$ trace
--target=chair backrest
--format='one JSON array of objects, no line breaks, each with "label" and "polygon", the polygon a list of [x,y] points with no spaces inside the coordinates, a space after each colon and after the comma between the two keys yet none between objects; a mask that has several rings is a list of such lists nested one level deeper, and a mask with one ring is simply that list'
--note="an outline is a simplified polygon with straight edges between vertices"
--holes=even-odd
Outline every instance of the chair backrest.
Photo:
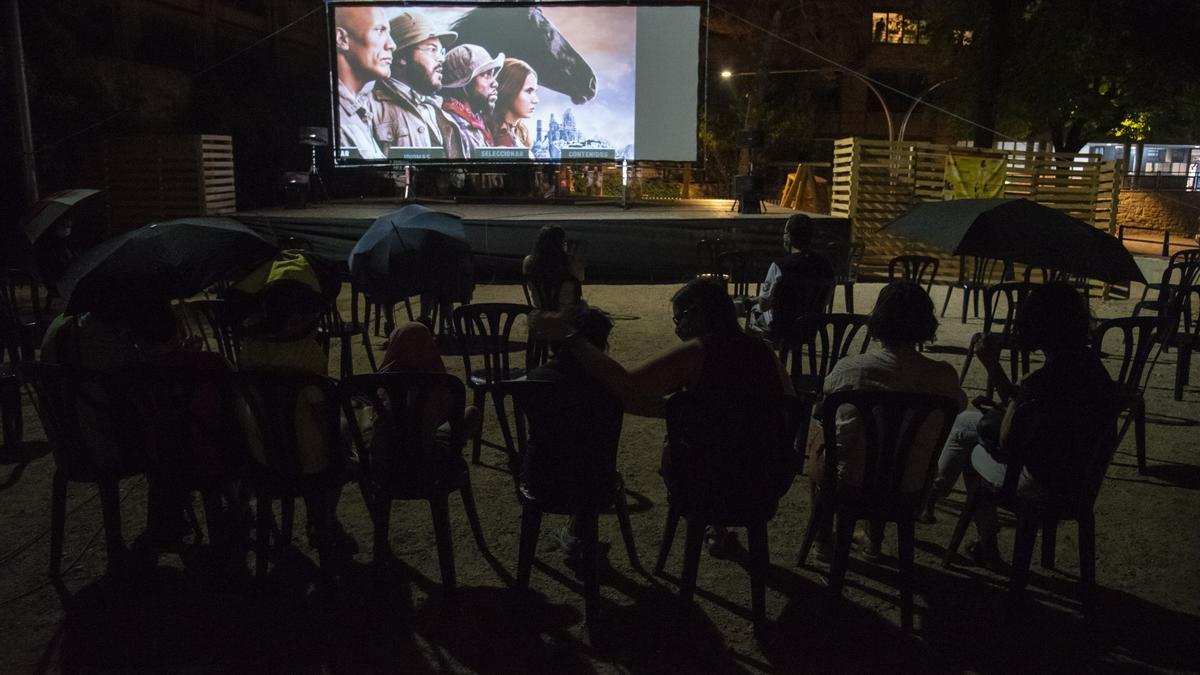
[{"label": "chair backrest", "polygon": [[1159,322],[1160,337],[1170,344],[1179,344],[1183,341],[1189,341],[1193,345],[1200,337],[1200,279],[1189,285],[1169,288],[1165,293],[1167,301]]},{"label": "chair backrest", "polygon": [[[487,384],[511,379],[510,347],[512,328],[518,318],[527,316],[531,308],[526,305],[507,303],[479,303],[460,306],[454,310],[454,326],[461,343],[465,369],[468,375],[475,374],[481,376]],[[477,362],[483,368],[473,369],[472,354],[479,357]]]},{"label": "chair backrest", "polygon": [[1026,282],[1003,282],[984,288],[984,312],[983,333],[1000,332],[1006,335],[1011,333],[1014,319],[1021,303],[1038,285]]},{"label": "chair backrest", "polygon": [[698,274],[717,274],[721,273],[719,258],[722,253],[736,250],[736,244],[733,239],[721,238],[701,239],[697,244],[697,254]]},{"label": "chair backrest", "polygon": [[703,512],[715,524],[736,524],[769,517],[774,514],[778,501],[790,486],[800,462],[797,438],[805,412],[809,409],[798,396],[782,396],[776,405],[755,409],[753,419],[734,421],[714,418],[713,411],[704,409],[693,392],[683,391],[671,396],[667,403],[666,416],[668,440],[667,457],[664,461],[664,474],[674,504],[684,512],[696,510]]},{"label": "chair backrest", "polygon": [[[1160,290],[1171,288],[1187,287],[1196,284],[1200,279],[1200,259],[1184,258],[1177,258],[1173,257],[1163,272],[1159,284]],[[1164,302],[1168,301],[1165,296],[1160,295],[1160,300]]]},{"label": "chair backrest", "polygon": [[294,485],[300,481],[339,468],[344,460],[341,438],[340,417],[341,413],[339,388],[336,380],[304,371],[255,369],[241,371],[234,376],[240,402],[244,405],[243,424],[251,454],[269,476],[285,484]]},{"label": "chair backrest", "polygon": [[[236,367],[239,363],[241,347],[241,326],[234,316],[229,301],[220,299],[191,300],[183,303],[184,314],[195,318],[194,324],[200,338],[202,338],[205,349],[212,349],[209,340],[210,336],[216,346],[217,351]],[[191,329],[193,322],[189,321],[184,324]]]},{"label": "chair backrest", "polygon": [[39,284],[33,275],[23,270],[14,268],[0,269],[0,321],[7,317],[20,325],[39,325],[46,321],[40,299]]},{"label": "chair backrest", "polygon": [[771,291],[771,305],[772,319],[771,332],[775,338],[783,338],[799,318],[822,315],[832,299],[833,292],[836,287],[835,281],[830,278],[800,278],[785,271]]},{"label": "chair backrest", "polygon": [[841,284],[852,283],[857,280],[860,264],[862,259],[865,254],[865,244],[862,241],[850,243],[847,250],[847,258],[845,272],[843,273],[835,268],[835,284]]},{"label": "chair backrest", "polygon": [[959,280],[961,284],[971,288],[983,289],[991,285],[997,266],[1001,266],[1002,270],[1006,270],[1006,265],[999,259],[980,256],[960,256]]},{"label": "chair backrest", "polygon": [[[342,382],[343,398],[361,469],[372,481],[384,486],[409,485],[438,477],[438,468],[451,458],[448,453],[461,451],[461,447],[439,441],[437,429],[442,423],[449,422],[451,439],[463,438],[464,384],[456,376],[446,373],[405,373],[389,372],[351,376]],[[366,404],[366,414],[374,418],[373,435],[368,441],[352,410],[354,401]]]},{"label": "chair backrest", "polygon": [[[822,405],[822,424],[825,440],[826,482],[831,494],[849,494],[873,508],[919,504],[921,496],[931,483],[939,453],[945,442],[958,411],[957,401],[938,394],[867,390],[848,390],[828,394]],[[839,478],[839,463],[847,460],[848,452],[862,452],[861,475]],[[862,447],[851,450],[839,446],[838,416],[854,429],[853,433],[843,429],[842,438],[861,442]],[[851,491],[839,490],[845,483],[854,487]]]},{"label": "chair backrest", "polygon": [[791,376],[793,385],[797,391],[820,392],[824,379],[839,359],[849,354],[861,354],[867,351],[871,338],[867,329],[868,315],[858,314],[827,314],[798,318],[780,344],[779,357]]},{"label": "chair backrest", "polygon": [[751,283],[756,283],[757,280],[751,278],[750,271],[750,260],[747,253],[740,251],[724,251],[718,257],[718,266],[722,275],[728,279],[727,291],[734,297],[747,297],[758,294],[750,292]]},{"label": "chair backrest", "polygon": [[939,258],[915,255],[903,255],[894,257],[889,261],[888,272],[889,281],[900,280],[910,281],[923,287],[929,293],[936,278],[940,264]]},{"label": "chair backrest", "polygon": [[1181,250],[1171,255],[1168,261],[1168,265],[1177,265],[1191,263],[1200,263],[1200,248],[1190,248]]},{"label": "chair backrest", "polygon": [[71,481],[93,482],[143,473],[151,453],[151,438],[144,423],[150,417],[145,394],[147,390],[137,374],[120,374],[102,373],[82,368],[26,361],[18,366],[21,378],[33,388],[38,402],[38,414],[52,447],[57,468]]},{"label": "chair backrest", "polygon": [[1102,357],[1105,353],[1105,337],[1114,330],[1120,334],[1119,370],[1113,380],[1124,393],[1140,393],[1143,386],[1142,379],[1145,365],[1156,338],[1155,334],[1160,324],[1159,318],[1150,316],[1111,319],[1103,321],[1093,329],[1091,341],[1092,348]]}]

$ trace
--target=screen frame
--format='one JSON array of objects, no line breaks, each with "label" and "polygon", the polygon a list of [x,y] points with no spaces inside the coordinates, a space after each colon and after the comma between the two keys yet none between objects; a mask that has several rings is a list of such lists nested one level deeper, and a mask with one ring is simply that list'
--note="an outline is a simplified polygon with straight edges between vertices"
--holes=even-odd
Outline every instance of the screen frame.
[{"label": "screen frame", "polygon": [[[498,2],[483,0],[326,0],[326,28],[329,82],[330,144],[334,168],[361,168],[372,167],[390,169],[406,166],[420,167],[447,166],[456,167],[514,165],[518,166],[595,164],[600,165],[619,164],[623,162],[668,162],[701,166],[706,164],[706,153],[701,140],[701,135],[707,124],[707,64],[709,0],[598,0],[521,0]],[[695,160],[657,160],[649,158],[638,158],[626,160],[599,158],[579,159],[499,158],[443,159],[389,158],[381,160],[339,157],[340,117],[337,113],[338,100],[337,52],[334,19],[334,13],[338,7],[380,6],[385,7],[484,7],[493,5],[498,7],[565,6],[573,7],[600,6],[623,7],[697,7],[700,11],[699,41],[697,45],[697,121],[695,145]]]}]

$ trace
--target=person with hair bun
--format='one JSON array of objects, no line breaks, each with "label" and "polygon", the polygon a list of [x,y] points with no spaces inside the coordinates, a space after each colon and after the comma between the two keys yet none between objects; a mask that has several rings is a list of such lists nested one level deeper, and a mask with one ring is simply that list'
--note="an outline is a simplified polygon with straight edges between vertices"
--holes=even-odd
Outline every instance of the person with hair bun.
[{"label": "person with hair bun", "polygon": [[[868,323],[870,335],[881,343],[881,350],[841,358],[825,379],[823,389],[825,395],[844,390],[879,390],[943,395],[956,400],[960,411],[966,408],[967,398],[959,383],[956,370],[948,363],[929,358],[919,352],[917,346],[934,341],[938,325],[932,301],[922,287],[910,281],[895,281],[881,289]],[[839,479],[851,483],[863,473],[864,447],[856,414],[848,409],[839,410],[836,421],[839,450]],[[824,477],[823,446],[814,448],[820,438],[820,426],[814,425],[809,455],[805,463],[815,496]],[[881,532],[875,532],[865,540],[861,534],[856,539],[868,555],[878,555],[881,542]],[[828,557],[831,532],[827,529],[818,536],[818,557]],[[910,462],[922,463],[939,448],[930,447],[927,453],[912,452]]]}]

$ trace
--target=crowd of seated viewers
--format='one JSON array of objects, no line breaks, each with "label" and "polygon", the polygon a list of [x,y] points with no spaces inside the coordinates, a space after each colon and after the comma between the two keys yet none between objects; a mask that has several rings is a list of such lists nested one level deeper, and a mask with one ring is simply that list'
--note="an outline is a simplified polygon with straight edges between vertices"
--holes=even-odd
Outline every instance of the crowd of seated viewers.
[{"label": "crowd of seated viewers", "polygon": [[[793,395],[793,382],[766,337],[777,334],[778,288],[787,276],[824,285],[833,277],[828,261],[810,249],[811,222],[789,219],[783,236],[789,255],[771,267],[749,333],[741,329],[739,313],[720,281],[701,277],[686,284],[671,298],[670,311],[678,340],[639,365],[623,365],[606,352],[612,321],[583,302],[583,264],[567,253],[563,228],[545,226],[522,267],[535,308],[529,319],[530,335],[553,344],[553,359],[529,372],[529,379],[556,382],[562,395],[553,398],[564,436],[584,434],[594,440],[620,427],[620,413],[663,418],[668,396],[687,390],[700,411],[692,418],[697,436],[725,434],[758,423],[761,411],[778,407],[782,398]],[[938,325],[931,299],[923,288],[911,282],[893,282],[882,288],[868,324],[879,349],[842,358],[824,380],[823,394],[858,389],[940,394],[955,400],[960,412],[944,449],[933,447],[932,434],[917,437],[920,450],[911,454],[913,466],[926,466],[932,453],[939,453],[938,471],[921,519],[933,520],[934,506],[961,477],[1000,487],[1006,467],[992,453],[1012,433],[1010,413],[999,427],[998,438],[989,438],[979,410],[969,409],[954,368],[917,350],[935,339]],[[1088,348],[1089,313],[1083,298],[1069,285],[1054,283],[1038,287],[1018,309],[1013,337],[1023,348],[1043,351],[1046,364],[1016,385],[1000,365],[998,336],[984,336],[976,351],[1003,400],[1014,405],[1039,395],[1068,398],[1086,406],[1111,392],[1111,380],[1094,352]],[[230,368],[219,355],[188,350],[168,303],[133,306],[123,305],[55,319],[46,333],[41,360],[117,373],[136,364]],[[316,332],[320,307],[332,297],[317,273],[287,252],[252,273],[232,290],[257,298],[240,358],[242,367],[288,367],[326,375],[327,358]],[[423,322],[401,323],[388,338],[380,372],[446,372],[437,343]],[[168,468],[150,473],[150,539],[170,539],[187,530],[182,515],[188,496],[174,484]],[[838,480],[852,487],[863,469],[858,420],[840,410],[836,420],[839,449]],[[1034,457],[1022,474],[1019,489],[1029,494],[1056,489],[1072,456]],[[978,522],[979,540],[973,550],[978,560],[990,560],[997,554],[995,514],[981,513]],[[806,445],[806,468],[815,497],[823,477],[821,432],[814,426]],[[871,525],[855,538],[865,555],[879,554],[881,530]],[[732,533],[714,527],[708,534],[711,553],[721,555],[736,541]],[[617,462],[614,456],[582,457],[579,466],[606,475]],[[447,425],[448,407],[433,405],[425,423],[431,430]],[[468,406],[464,421],[469,434],[479,432],[480,411]],[[354,541],[338,526],[334,535],[343,554],[356,551]],[[341,449],[301,448],[311,464]],[[669,491],[675,479],[669,455],[664,451],[661,472]],[[818,556],[828,557],[829,531],[817,536]],[[248,510],[250,501],[231,485],[228,497]],[[580,441],[581,455],[606,444]],[[823,306],[788,308],[789,313],[822,311]],[[534,486],[541,477],[522,473],[522,483]],[[905,481],[924,481],[916,469]],[[203,400],[192,406],[203,414]],[[571,543],[570,528],[561,535]],[[254,431],[247,442],[254,451]]]}]

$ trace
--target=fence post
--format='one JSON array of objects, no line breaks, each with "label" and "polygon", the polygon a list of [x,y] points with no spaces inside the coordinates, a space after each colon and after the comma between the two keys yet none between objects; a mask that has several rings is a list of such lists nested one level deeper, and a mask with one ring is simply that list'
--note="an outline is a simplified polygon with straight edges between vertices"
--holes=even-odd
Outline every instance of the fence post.
[{"label": "fence post", "polygon": [[1170,233],[1170,229],[1164,229],[1163,234],[1163,238],[1162,255],[1169,258],[1170,254],[1169,247]]}]

